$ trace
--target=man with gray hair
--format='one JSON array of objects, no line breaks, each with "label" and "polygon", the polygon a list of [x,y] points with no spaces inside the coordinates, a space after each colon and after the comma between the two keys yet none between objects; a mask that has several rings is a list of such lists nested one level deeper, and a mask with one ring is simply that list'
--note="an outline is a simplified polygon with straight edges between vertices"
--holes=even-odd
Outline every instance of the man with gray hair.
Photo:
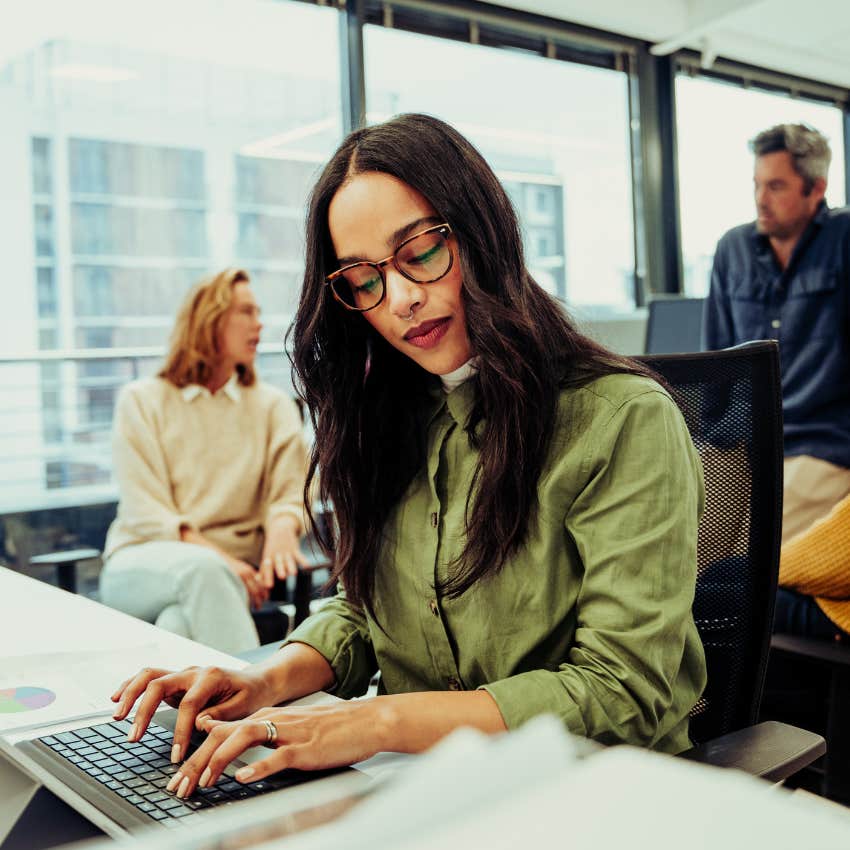
[{"label": "man with gray hair", "polygon": [[779,341],[782,374],[785,456],[783,542],[807,529],[850,491],[850,209],[829,209],[824,200],[831,154],[827,140],[816,130],[804,124],[781,124],[759,133],[749,144],[755,156],[754,189],[757,220],[729,230],[717,245],[705,313],[704,338],[707,349],[724,348],[750,340],[772,338]]}]

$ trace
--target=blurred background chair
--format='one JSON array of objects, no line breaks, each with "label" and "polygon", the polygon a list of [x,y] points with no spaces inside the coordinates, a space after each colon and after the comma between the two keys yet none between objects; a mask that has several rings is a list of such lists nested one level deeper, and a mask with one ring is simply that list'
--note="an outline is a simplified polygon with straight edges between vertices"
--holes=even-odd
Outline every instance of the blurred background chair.
[{"label": "blurred background chair", "polygon": [[654,295],[648,303],[648,314],[644,350],[647,355],[694,352],[702,351],[702,327],[704,298]]}]

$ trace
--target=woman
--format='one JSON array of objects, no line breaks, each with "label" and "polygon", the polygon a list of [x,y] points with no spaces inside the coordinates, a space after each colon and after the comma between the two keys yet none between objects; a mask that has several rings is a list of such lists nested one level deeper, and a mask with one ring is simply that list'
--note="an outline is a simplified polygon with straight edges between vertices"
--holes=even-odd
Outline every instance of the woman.
[{"label": "woman", "polygon": [[[310,768],[353,763],[382,750],[420,752],[460,725],[498,733],[542,712],[556,713],[570,730],[606,742],[625,741],[673,752],[688,747],[687,716],[705,684],[704,657],[691,614],[696,568],[696,529],[703,498],[700,464],[677,406],[643,368],[603,349],[580,334],[524,267],[518,223],[505,191],[475,148],[452,128],[429,116],[409,115],[350,134],[324,170],[312,195],[307,226],[307,269],[294,328],[294,363],[317,432],[309,478],[320,468],[322,497],[334,503],[338,529],[335,572],[346,590],[298,628],[274,658],[242,672],[147,670],[123,684],[113,696],[121,719],[139,699],[131,740],[140,736],[161,699],[181,704],[173,757],[181,758],[193,723],[211,734],[174,776],[169,788],[184,796],[215,782],[226,762],[257,741],[277,744],[270,756],[236,774],[249,782],[287,766]],[[362,693],[377,670],[382,674],[378,697],[321,707],[263,708],[324,688],[344,697]]]},{"label": "woman", "polygon": [[276,577],[292,576],[303,559],[298,543],[303,527],[302,493],[306,466],[306,448],[301,435],[301,419],[294,402],[278,390],[257,380],[253,365],[261,332],[260,311],[244,270],[228,269],[194,287],[180,309],[164,367],[156,377],[136,381],[122,388],[116,407],[113,435],[114,467],[120,494],[117,518],[108,532],[100,597],[106,604],[223,651],[238,652],[256,647],[259,641],[249,608],[265,602]]}]

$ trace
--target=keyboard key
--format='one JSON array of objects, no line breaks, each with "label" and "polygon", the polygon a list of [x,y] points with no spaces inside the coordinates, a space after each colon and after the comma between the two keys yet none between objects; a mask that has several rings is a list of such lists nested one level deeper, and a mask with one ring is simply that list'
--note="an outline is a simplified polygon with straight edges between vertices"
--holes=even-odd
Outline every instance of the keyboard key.
[{"label": "keyboard key", "polygon": [[[103,768],[104,772],[110,775],[114,776],[120,773],[126,772],[123,766],[119,764]],[[131,773],[131,777],[136,776]]]},{"label": "keyboard key", "polygon": [[77,739],[72,741],[67,742],[67,746],[74,751],[78,751],[84,749],[89,748],[89,744],[85,741]]},{"label": "keyboard key", "polygon": [[184,804],[190,808],[196,810],[209,808],[213,805],[208,799],[194,797],[184,800]]},{"label": "keyboard key", "polygon": [[114,739],[125,738],[127,733],[115,728],[112,724],[103,724],[91,728],[96,731],[101,735],[106,738],[114,740]]},{"label": "keyboard key", "polygon": [[175,808],[179,807],[183,805],[181,800],[175,797],[170,797],[168,800],[162,801],[158,803],[160,808],[166,811],[170,811]]},{"label": "keyboard key", "polygon": [[64,732],[66,733],[61,733],[54,736],[56,740],[60,742],[65,744],[69,744],[81,740],[72,732]]},{"label": "keyboard key", "polygon": [[167,813],[153,806],[153,810],[146,812],[150,817],[158,821],[161,821],[169,817]]},{"label": "keyboard key", "polygon": [[164,774],[159,771],[149,771],[139,774],[140,778],[147,782],[157,784],[159,788],[161,783],[167,784],[168,779]]},{"label": "keyboard key", "polygon": [[161,757],[150,762],[151,767],[158,768],[160,769],[171,765],[170,758],[165,758]]},{"label": "keyboard key", "polygon": [[43,742],[52,748],[59,743],[58,739],[53,736],[47,736],[40,738]]},{"label": "keyboard key", "polygon": [[201,794],[202,798],[207,800],[212,803],[220,803],[231,799],[229,795],[219,789],[201,789],[199,793]]},{"label": "keyboard key", "polygon": [[[124,783],[126,787],[137,789],[141,787],[145,787],[147,784],[144,779],[139,777],[135,777],[132,779],[128,780]],[[140,790],[138,793],[142,793]]]},{"label": "keyboard key", "polygon": [[113,778],[119,781],[124,782],[135,777],[134,773],[130,771],[122,771],[121,773],[113,774]]},{"label": "keyboard key", "polygon": [[82,739],[87,740],[100,737],[98,732],[91,728],[84,728],[75,731],[78,737]]},{"label": "keyboard key", "polygon": [[132,804],[135,806],[144,802],[144,798],[137,794],[131,794],[125,798],[127,802]]},{"label": "keyboard key", "polygon": [[150,802],[157,803],[164,800],[170,799],[169,795],[160,789],[156,789],[156,790],[152,792],[144,793],[140,791],[146,799]]},{"label": "keyboard key", "polygon": [[150,803],[142,801],[142,802],[136,804],[136,808],[144,812],[149,813],[153,811],[158,811],[157,807]]},{"label": "keyboard key", "polygon": [[128,789],[123,787],[118,787],[120,788],[115,789],[115,793],[119,796],[125,798],[132,796],[134,793],[132,789]]}]

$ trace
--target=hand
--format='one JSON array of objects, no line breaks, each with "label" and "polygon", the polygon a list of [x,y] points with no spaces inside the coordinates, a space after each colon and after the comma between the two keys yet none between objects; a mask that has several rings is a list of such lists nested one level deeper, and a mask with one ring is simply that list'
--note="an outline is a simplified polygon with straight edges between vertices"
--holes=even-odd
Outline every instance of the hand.
[{"label": "hand", "polygon": [[206,719],[227,720],[244,717],[262,706],[273,704],[278,701],[264,670],[249,668],[243,671],[230,671],[217,668],[191,667],[179,672],[147,668],[123,682],[111,696],[111,701],[119,703],[113,716],[117,720],[124,719],[141,696],[128,741],[138,741],[146,730],[154,713],[162,701],[178,709],[171,762],[178,762],[184,755],[199,714]]},{"label": "hand", "polygon": [[307,566],[307,561],[299,546],[298,522],[291,514],[280,514],[271,518],[265,528],[265,539],[260,566],[260,573],[263,585],[270,589],[274,584],[275,576],[282,580],[297,574],[299,566]]},{"label": "hand", "polygon": [[[245,719],[232,722],[198,718],[197,727],[209,733],[207,739],[171,778],[166,790],[177,792],[177,797],[187,797],[198,787],[208,787],[215,784],[228,764],[250,747],[266,745],[274,748],[270,755],[237,771],[236,780],[243,782],[254,782],[286,768],[313,770],[349,765],[374,755],[382,749],[381,740],[384,721],[380,698],[368,700],[345,701],[328,706],[310,706],[261,709]],[[277,739],[270,743],[265,721],[273,723]]]},{"label": "hand", "polygon": [[227,558],[228,565],[232,572],[243,581],[248,592],[250,607],[257,609],[269,598],[269,586],[263,580],[261,574],[250,564],[235,558]]}]

